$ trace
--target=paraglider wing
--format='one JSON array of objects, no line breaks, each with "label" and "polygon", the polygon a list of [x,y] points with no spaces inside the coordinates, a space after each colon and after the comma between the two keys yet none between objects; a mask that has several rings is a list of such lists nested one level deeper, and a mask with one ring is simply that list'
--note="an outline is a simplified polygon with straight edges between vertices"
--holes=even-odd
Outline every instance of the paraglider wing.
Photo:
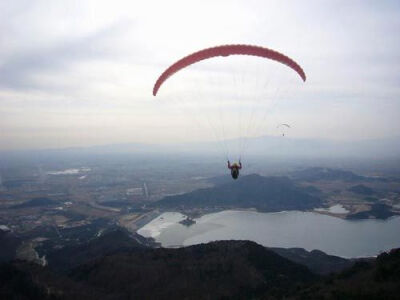
[{"label": "paraglider wing", "polygon": [[288,66],[296,72],[300,76],[303,81],[306,81],[306,76],[302,68],[295,61],[281,53],[264,47],[249,45],[223,45],[210,48],[204,49],[189,55],[179,60],[165,70],[157,80],[153,88],[153,96],[156,96],[159,89],[166,80],[175,73],[188,66],[203,60],[214,57],[221,56],[226,57],[230,55],[247,55],[261,57],[277,61]]},{"label": "paraglider wing", "polygon": [[[278,128],[287,127],[285,128],[290,128],[292,127],[288,124],[284,123],[280,124],[276,127]],[[285,133],[282,128],[282,136],[285,136]]]}]

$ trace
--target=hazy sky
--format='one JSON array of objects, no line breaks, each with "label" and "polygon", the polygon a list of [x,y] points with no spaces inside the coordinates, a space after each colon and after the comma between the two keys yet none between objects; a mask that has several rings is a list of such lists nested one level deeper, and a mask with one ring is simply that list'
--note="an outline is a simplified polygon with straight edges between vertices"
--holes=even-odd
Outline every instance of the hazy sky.
[{"label": "hazy sky", "polygon": [[135,142],[157,143],[208,139],[208,133],[188,130],[191,118],[168,104],[167,89],[160,89],[160,97],[152,97],[152,88],[156,79],[167,66],[183,56],[200,49],[222,44],[239,43],[260,45],[283,52],[301,64],[309,78],[286,102],[277,105],[268,121],[274,129],[277,122],[296,124],[293,136],[341,139],[355,139],[399,137],[400,123],[400,1],[171,1],[18,1],[0,0],[0,149],[47,148]]}]

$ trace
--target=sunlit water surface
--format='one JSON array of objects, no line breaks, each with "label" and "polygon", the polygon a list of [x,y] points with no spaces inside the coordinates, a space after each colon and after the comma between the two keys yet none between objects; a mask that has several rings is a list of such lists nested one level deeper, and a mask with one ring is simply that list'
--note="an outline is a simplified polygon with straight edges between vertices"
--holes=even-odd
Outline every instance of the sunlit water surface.
[{"label": "sunlit water surface", "polygon": [[187,217],[177,212],[166,212],[139,229],[138,233],[146,237],[152,237],[166,247],[185,246],[219,240],[251,240],[268,247],[282,247],[286,248],[299,247],[309,250],[318,249],[330,254],[346,257],[374,256],[385,250],[400,247],[400,217],[393,217],[385,221],[372,219],[351,221],[317,213],[296,211],[273,213],[262,213],[250,211],[233,211],[229,210],[205,215],[195,220],[196,224],[188,227],[178,223]]}]

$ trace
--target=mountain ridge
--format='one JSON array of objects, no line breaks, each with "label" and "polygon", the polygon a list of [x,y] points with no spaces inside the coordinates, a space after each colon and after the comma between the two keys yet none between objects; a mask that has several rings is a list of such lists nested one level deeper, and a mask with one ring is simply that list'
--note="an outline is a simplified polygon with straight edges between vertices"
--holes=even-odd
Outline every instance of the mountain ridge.
[{"label": "mountain ridge", "polygon": [[189,299],[219,299],[223,298],[238,299],[363,299],[396,299],[400,291],[400,249],[394,249],[377,257],[359,261],[352,266],[339,273],[321,277],[314,274],[304,266],[294,263],[266,248],[251,241],[218,241],[175,249],[158,248],[140,249],[102,256],[74,268],[66,274],[54,273],[49,268],[21,261],[16,261],[0,265],[0,295],[12,299],[129,299],[133,298],[160,299],[182,298]]},{"label": "mountain ridge", "polygon": [[322,203],[321,199],[309,193],[305,188],[296,186],[294,182],[287,177],[265,177],[255,174],[240,177],[237,181],[232,181],[220,184],[210,188],[199,189],[189,193],[165,197],[159,201],[154,203],[154,205],[163,208],[176,208],[187,209],[212,207],[225,208],[255,208],[261,211],[268,211],[272,212],[286,210],[305,210],[319,207]]}]

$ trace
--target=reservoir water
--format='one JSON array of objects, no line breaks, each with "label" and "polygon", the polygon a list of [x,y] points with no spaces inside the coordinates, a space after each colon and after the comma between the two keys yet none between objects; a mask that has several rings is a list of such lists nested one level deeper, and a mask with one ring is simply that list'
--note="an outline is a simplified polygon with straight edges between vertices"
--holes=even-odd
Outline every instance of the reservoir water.
[{"label": "reservoir water", "polygon": [[317,213],[293,211],[274,213],[262,213],[251,211],[236,211],[230,210],[205,215],[195,220],[197,223],[188,227],[178,223],[187,217],[176,212],[168,212],[164,213],[141,228],[137,232],[146,237],[152,237],[164,247],[175,247],[191,245],[218,240],[251,240],[268,247],[281,247],[286,248],[299,247],[308,250],[318,249],[330,254],[346,257],[374,256],[383,251],[400,247],[400,217],[393,217],[385,221],[372,219],[352,221]]}]

